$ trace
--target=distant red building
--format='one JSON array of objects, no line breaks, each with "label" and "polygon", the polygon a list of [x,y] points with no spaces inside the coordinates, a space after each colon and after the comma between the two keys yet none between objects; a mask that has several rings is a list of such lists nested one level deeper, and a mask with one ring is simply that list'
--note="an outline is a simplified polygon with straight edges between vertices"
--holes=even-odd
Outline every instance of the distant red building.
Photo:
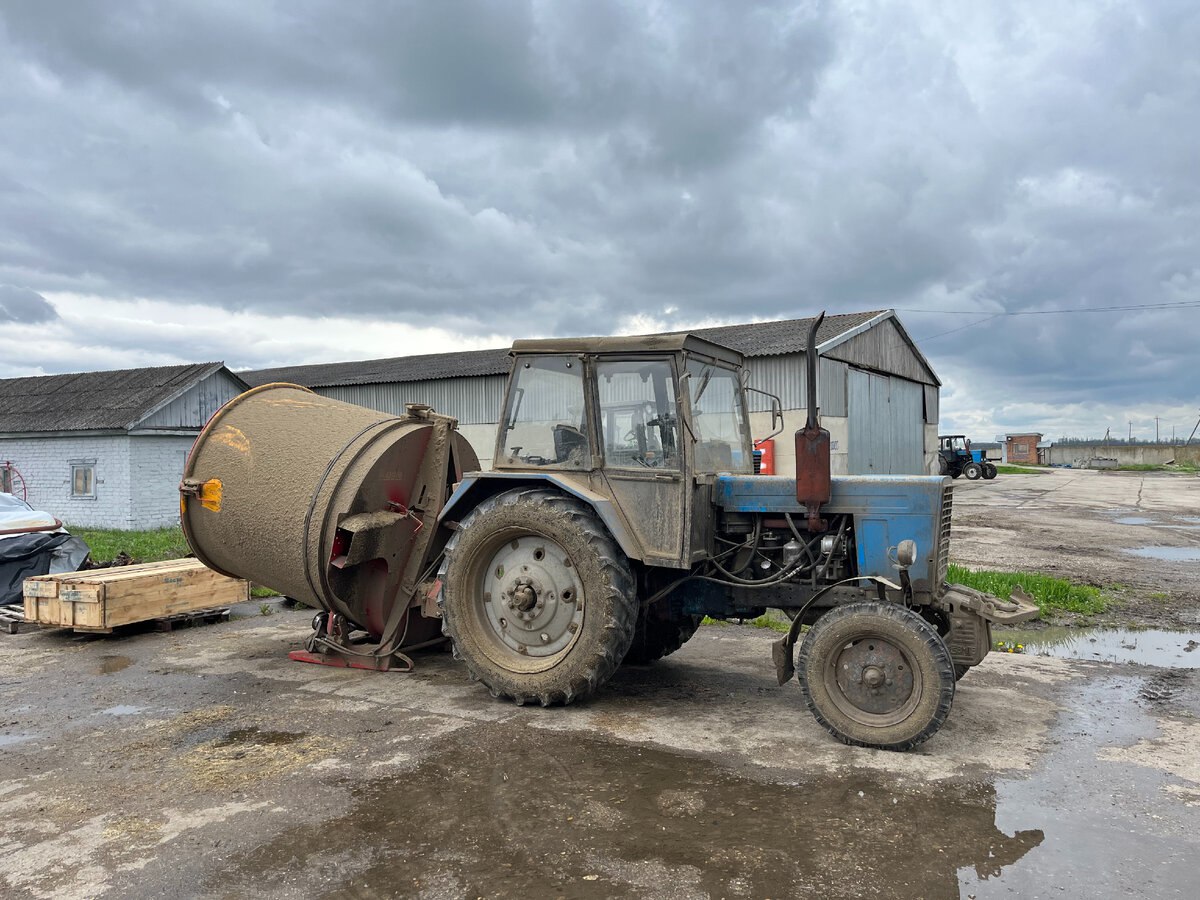
[{"label": "distant red building", "polygon": [[1005,436],[1006,452],[1006,460],[1011,463],[1039,464],[1038,444],[1042,441],[1042,433],[1028,433],[1026,434],[1009,434]]}]

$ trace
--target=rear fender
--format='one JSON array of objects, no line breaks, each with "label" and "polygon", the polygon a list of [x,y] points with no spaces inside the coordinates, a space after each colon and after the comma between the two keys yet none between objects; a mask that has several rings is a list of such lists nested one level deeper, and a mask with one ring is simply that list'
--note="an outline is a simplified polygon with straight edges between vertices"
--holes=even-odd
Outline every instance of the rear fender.
[{"label": "rear fender", "polygon": [[594,510],[626,556],[630,560],[644,561],[644,551],[632,531],[625,523],[610,499],[587,489],[554,473],[508,472],[468,473],[458,485],[439,515],[438,522],[447,524],[461,521],[481,502],[499,493],[522,487],[553,487],[581,500]]}]

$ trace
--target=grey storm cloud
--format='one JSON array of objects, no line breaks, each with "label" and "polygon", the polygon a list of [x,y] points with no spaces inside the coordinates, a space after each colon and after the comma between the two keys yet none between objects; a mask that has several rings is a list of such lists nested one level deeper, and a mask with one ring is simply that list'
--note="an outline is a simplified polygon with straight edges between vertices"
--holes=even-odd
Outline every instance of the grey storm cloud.
[{"label": "grey storm cloud", "polygon": [[52,304],[37,292],[28,289],[0,283],[0,322],[31,324],[48,322],[57,318],[57,312]]},{"label": "grey storm cloud", "polygon": [[1200,95],[1200,8],[1191,0],[985,4],[810,2],[735,4],[712,2],[299,2],[266,7],[217,0],[167,7],[81,3],[71,8],[14,0],[0,16],[0,280],[32,289],[205,304],[269,314],[348,314],[428,326],[451,322],[462,335],[604,333],[623,317],[646,315],[674,324],[895,306],[936,367],[969,373],[979,405],[1016,393],[1040,402],[1196,402],[1195,362],[1200,330],[1197,307],[1054,317],[1010,313],[1200,301]]}]

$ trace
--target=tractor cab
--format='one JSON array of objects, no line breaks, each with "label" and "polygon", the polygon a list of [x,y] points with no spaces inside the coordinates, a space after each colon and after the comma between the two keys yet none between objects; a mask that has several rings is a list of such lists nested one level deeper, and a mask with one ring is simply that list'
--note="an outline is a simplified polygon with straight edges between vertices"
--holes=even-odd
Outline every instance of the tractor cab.
[{"label": "tractor cab", "polygon": [[711,484],[716,473],[753,474],[753,458],[743,384],[743,359],[740,353],[689,334],[653,338],[633,337],[516,341],[512,348],[513,364],[493,461],[494,475],[550,480],[578,496],[595,497],[613,534],[628,536],[630,556],[657,565],[683,569],[709,552],[708,515],[693,515],[710,504]]}]

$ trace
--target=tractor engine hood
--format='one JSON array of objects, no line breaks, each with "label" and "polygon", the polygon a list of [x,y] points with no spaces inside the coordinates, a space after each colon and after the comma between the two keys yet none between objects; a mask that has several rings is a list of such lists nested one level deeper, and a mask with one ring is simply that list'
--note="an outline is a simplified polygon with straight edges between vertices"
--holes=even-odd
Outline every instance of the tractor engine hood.
[{"label": "tractor engine hood", "polygon": [[[948,562],[952,480],[941,476],[841,476],[832,478],[831,500],[820,508],[824,516],[852,515],[858,574],[893,578],[897,569],[894,559],[897,545],[904,540],[915,540],[919,555],[910,570],[914,591],[937,595],[944,581]],[[795,479],[781,476],[718,475],[713,490],[713,504],[726,512],[771,515],[792,514],[802,526],[806,508],[796,498]]]}]

